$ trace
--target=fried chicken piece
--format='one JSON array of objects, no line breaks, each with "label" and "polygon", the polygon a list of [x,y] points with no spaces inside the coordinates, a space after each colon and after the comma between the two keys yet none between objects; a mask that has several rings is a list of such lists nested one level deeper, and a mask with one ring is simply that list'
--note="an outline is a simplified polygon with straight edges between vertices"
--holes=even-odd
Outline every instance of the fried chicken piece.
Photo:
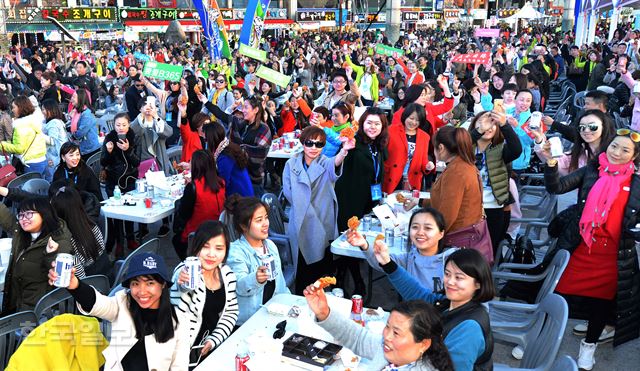
[{"label": "fried chicken piece", "polygon": [[354,216],[350,218],[347,223],[348,224],[348,228],[355,231],[359,227],[360,223],[358,217]]},{"label": "fried chicken piece", "polygon": [[348,138],[350,140],[354,139],[355,133],[355,131],[350,127],[346,127],[340,132],[340,136]]},{"label": "fried chicken piece", "polygon": [[318,289],[323,289],[331,285],[335,285],[336,283],[336,277],[327,276],[325,277],[319,278],[316,282],[315,280],[314,286]]}]

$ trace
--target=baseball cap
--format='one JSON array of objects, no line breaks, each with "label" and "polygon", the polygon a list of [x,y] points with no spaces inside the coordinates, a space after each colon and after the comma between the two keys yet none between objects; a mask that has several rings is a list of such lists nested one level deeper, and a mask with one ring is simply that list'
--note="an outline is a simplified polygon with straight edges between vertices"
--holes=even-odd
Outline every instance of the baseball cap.
[{"label": "baseball cap", "polygon": [[161,256],[148,252],[144,252],[133,256],[130,261],[127,272],[122,282],[122,286],[128,288],[130,280],[137,277],[145,275],[158,275],[170,286],[172,285],[171,278],[168,274],[166,265],[163,258]]}]

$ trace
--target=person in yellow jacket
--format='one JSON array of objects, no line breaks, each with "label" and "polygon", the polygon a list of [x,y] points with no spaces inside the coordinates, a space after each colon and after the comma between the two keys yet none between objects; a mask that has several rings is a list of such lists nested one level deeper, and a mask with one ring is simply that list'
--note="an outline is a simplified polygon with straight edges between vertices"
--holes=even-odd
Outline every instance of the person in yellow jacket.
[{"label": "person in yellow jacket", "polygon": [[12,103],[12,110],[14,119],[12,123],[13,129],[13,136],[11,141],[4,141],[0,142],[0,152],[8,154],[14,154],[24,166],[24,173],[36,172],[43,175],[47,167],[46,154],[46,139],[42,132],[42,126],[44,121],[44,117],[37,106],[37,102],[33,104],[30,99],[23,95],[16,97]]},{"label": "person in yellow jacket", "polygon": [[365,57],[364,66],[358,66],[351,61],[350,55],[346,52],[345,56],[346,62],[351,69],[356,72],[356,76],[355,83],[359,90],[361,95],[360,97],[362,101],[363,105],[370,107],[377,104],[379,96],[379,83],[376,72],[376,67],[371,57],[369,56]]},{"label": "person in yellow jacket", "polygon": [[99,323],[96,318],[70,314],[63,314],[54,317],[34,329],[13,354],[5,371],[46,370],[67,370],[71,371],[92,370],[98,370],[104,363],[104,357],[101,353],[109,344],[100,331]]}]

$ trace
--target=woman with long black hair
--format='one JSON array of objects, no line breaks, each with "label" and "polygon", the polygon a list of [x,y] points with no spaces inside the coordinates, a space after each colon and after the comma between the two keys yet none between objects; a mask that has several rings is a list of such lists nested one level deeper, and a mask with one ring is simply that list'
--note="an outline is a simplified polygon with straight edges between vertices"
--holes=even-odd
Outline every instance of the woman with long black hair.
[{"label": "woman with long black hair", "polygon": [[96,196],[99,201],[102,201],[103,197],[98,177],[86,163],[82,158],[79,146],[72,142],[65,142],[60,148],[59,156],[60,162],[53,175],[52,183],[60,180],[64,180],[69,184],[73,184],[80,190],[91,193]]},{"label": "woman with long black hair", "polygon": [[248,171],[248,159],[247,155],[238,144],[230,141],[225,135],[224,127],[221,124],[216,123],[204,126],[205,143],[206,149],[212,153],[216,162],[218,174],[225,182],[225,192],[227,197],[236,194],[245,197],[249,197],[254,195],[250,177]]}]

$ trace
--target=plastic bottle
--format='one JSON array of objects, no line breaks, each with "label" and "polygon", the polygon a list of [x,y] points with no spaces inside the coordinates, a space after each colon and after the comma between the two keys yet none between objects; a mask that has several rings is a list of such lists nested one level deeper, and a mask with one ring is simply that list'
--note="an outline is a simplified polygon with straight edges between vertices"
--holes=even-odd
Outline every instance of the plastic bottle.
[{"label": "plastic bottle", "polygon": [[117,186],[114,188],[113,195],[114,199],[116,200],[120,200],[122,195],[122,194],[121,190],[119,186]]}]

